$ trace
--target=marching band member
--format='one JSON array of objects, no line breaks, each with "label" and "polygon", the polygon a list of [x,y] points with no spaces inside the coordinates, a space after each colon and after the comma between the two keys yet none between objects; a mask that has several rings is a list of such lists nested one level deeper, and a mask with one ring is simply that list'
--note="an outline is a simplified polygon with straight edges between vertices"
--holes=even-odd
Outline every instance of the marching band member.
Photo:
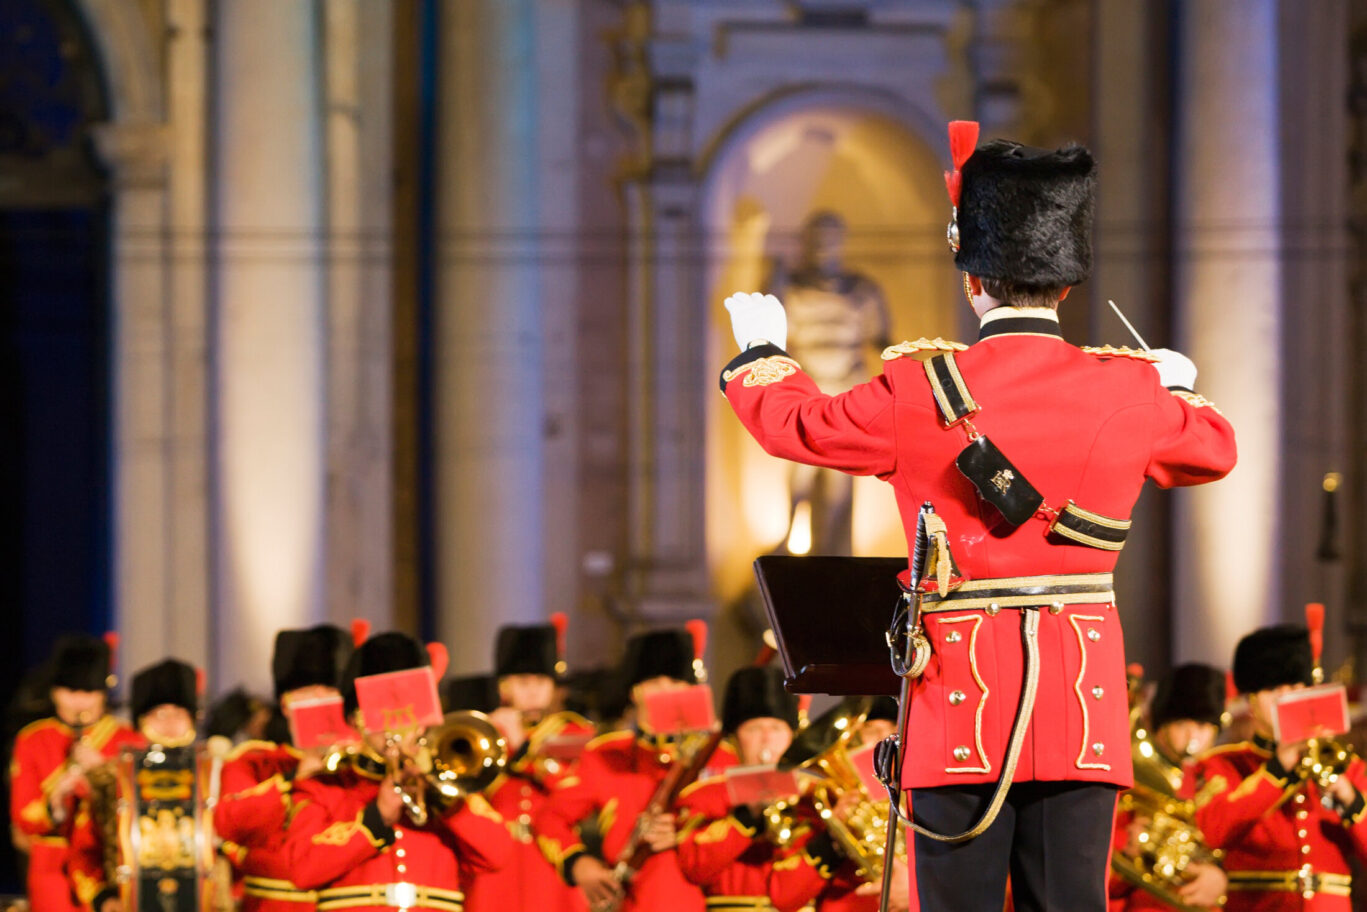
[{"label": "marching band member", "polygon": [[[732,806],[725,778],[720,776],[690,785],[681,795],[679,803],[680,833],[677,852],[680,869],[686,878],[703,889],[708,910],[774,910],[767,897],[776,848],[764,833],[763,807],[746,804]],[[791,743],[798,716],[797,698],[785,692],[781,670],[765,667],[744,667],[733,674],[728,683],[723,705],[723,730],[733,739],[739,764],[746,766],[775,764]]]},{"label": "marching band member", "polygon": [[[532,823],[539,847],[569,885],[579,886],[593,909],[610,909],[620,902],[623,912],[702,912],[702,892],[683,877],[677,860],[675,814],[666,811],[649,821],[644,840],[654,852],[625,887],[614,877],[613,866],[671,765],[680,761],[672,739],[652,737],[648,732],[637,730],[605,734],[587,744],[576,772],[562,781]],[[628,642],[624,673],[639,724],[648,698],[654,693],[696,684],[695,643],[683,630],[659,630],[635,636]],[[589,854],[575,830],[576,823],[596,811],[603,840],[603,859]]]},{"label": "marching band member", "polygon": [[[414,726],[398,732],[366,731],[363,719],[357,721],[370,750],[358,752],[335,774],[315,775],[294,784],[294,816],[287,831],[284,850],[293,883],[302,890],[317,890],[317,911],[411,909],[458,912],[463,909],[462,873],[496,869],[510,860],[514,847],[502,820],[481,794],[470,794],[442,815],[434,810],[423,825],[407,818],[402,793],[420,774],[414,762],[424,730]],[[374,636],[357,647],[348,664],[340,686],[349,717],[357,711],[356,679],[430,664],[423,646],[408,635],[392,632]]]},{"label": "marching band member", "polygon": [[573,772],[568,761],[548,755],[548,743],[551,739],[578,736],[586,743],[593,735],[593,725],[581,716],[560,711],[557,693],[565,668],[562,643],[564,615],[556,615],[548,625],[501,627],[495,646],[495,673],[500,706],[488,715],[505,737],[510,757],[504,773],[485,791],[491,805],[502,815],[517,845],[511,862],[499,870],[476,875],[467,883],[467,912],[577,912],[587,907],[582,894],[567,885],[537,847],[531,833],[531,821],[544,805],[551,790]]},{"label": "marching band member", "polygon": [[[1167,794],[1189,801],[1195,796],[1195,759],[1213,746],[1224,722],[1227,688],[1226,674],[1214,667],[1195,663],[1178,666],[1160,681],[1149,708],[1150,754],[1141,759],[1162,780]],[[1227,880],[1222,869],[1215,863],[1194,861],[1181,873],[1187,882],[1177,892],[1185,906],[1197,908],[1221,906]],[[1176,908],[1114,873],[1109,884],[1110,912],[1136,912],[1140,910],[1170,910]],[[1122,809],[1116,813],[1113,843],[1115,852],[1134,857],[1141,851],[1138,839],[1152,821]]]},{"label": "marching band member", "polygon": [[[298,912],[311,908],[316,896],[293,885],[283,849],[294,784],[321,770],[322,762],[319,750],[301,751],[289,744],[250,740],[239,745],[224,764],[221,776],[221,798],[214,811],[214,829],[223,842],[222,850],[242,877],[242,912]],[[288,720],[293,705],[302,701],[338,695],[337,683],[353,649],[350,635],[332,625],[320,625],[307,630],[280,630],[275,639],[272,660],[274,688],[281,714]]]},{"label": "marching band member", "polygon": [[1248,699],[1254,726],[1254,740],[1216,748],[1200,759],[1197,770],[1196,821],[1210,846],[1225,850],[1224,867],[1228,880],[1227,912],[1302,910],[1317,912],[1349,912],[1352,860],[1367,858],[1367,770],[1356,756],[1327,790],[1307,775],[1301,764],[1305,743],[1279,744],[1273,740],[1274,707],[1279,696],[1312,683],[1315,662],[1306,626],[1282,625],[1255,630],[1237,644],[1233,664],[1234,684]]},{"label": "marching band member", "polygon": [[955,213],[950,236],[971,306],[982,323],[975,345],[924,339],[888,348],[883,375],[836,396],[825,396],[783,348],[788,328],[781,303],[771,296],[740,294],[726,300],[741,353],[722,370],[721,388],[746,429],[774,456],[883,479],[892,484],[910,546],[914,544],[923,503],[937,511],[925,521],[939,573],[919,581],[925,672],[913,681],[908,729],[919,738],[902,767],[919,822],[914,848],[920,906],[927,911],[1000,912],[1009,871],[1017,907],[1103,912],[1115,791],[1132,784],[1124,659],[1111,575],[1144,480],[1166,487],[1212,482],[1229,472],[1236,460],[1233,429],[1213,405],[1192,391],[1196,366],[1177,352],[1079,349],[1062,340],[1057,305],[1090,271],[1095,166],[1088,151],[1076,146],[1048,152],[997,139],[976,147],[977,124],[951,126],[955,169],[948,177]]},{"label": "marching band member", "polygon": [[[144,748],[156,744],[166,748],[184,747],[195,742],[200,683],[198,674],[192,666],[175,659],[167,659],[139,671],[132,677],[130,708],[137,725],[135,737],[125,742],[129,747]],[[97,815],[115,813],[114,807],[95,808],[90,795],[79,805],[73,826],[69,871],[75,892],[84,907],[96,912],[120,912],[123,908],[117,884],[110,882],[106,861],[106,837]],[[128,795],[118,794],[117,799],[126,800]]]},{"label": "marching band member", "polygon": [[17,845],[28,850],[27,893],[33,912],[71,912],[79,907],[66,873],[71,831],[79,798],[89,792],[88,771],[105,763],[124,744],[139,740],[132,729],[108,714],[108,690],[112,680],[110,646],[102,639],[86,635],[67,635],[58,640],[52,653],[50,694],[56,715],[27,725],[16,737],[10,768],[11,822]]}]

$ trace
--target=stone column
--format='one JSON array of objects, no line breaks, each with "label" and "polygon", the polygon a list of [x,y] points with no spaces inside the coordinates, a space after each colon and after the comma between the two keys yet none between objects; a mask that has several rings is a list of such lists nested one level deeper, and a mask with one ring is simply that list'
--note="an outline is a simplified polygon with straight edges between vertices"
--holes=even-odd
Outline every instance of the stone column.
[{"label": "stone column", "polygon": [[1175,95],[1178,100],[1175,165],[1176,330],[1174,347],[1190,355],[1200,370],[1196,388],[1219,406],[1237,429],[1240,465],[1222,482],[1178,493],[1173,541],[1175,573],[1174,659],[1227,663],[1237,638],[1251,628],[1277,619],[1282,590],[1278,565],[1280,448],[1286,425],[1282,404],[1282,284],[1277,7],[1275,0],[1251,0],[1233,5],[1222,0],[1182,0],[1178,5],[1179,62]]},{"label": "stone column", "polygon": [[367,618],[378,632],[392,627],[392,487],[391,251],[392,169],[390,118],[392,79],[392,6],[353,0],[328,0],[323,6],[326,152],[327,302],[327,505],[326,610],[329,619],[343,626],[353,617]]},{"label": "stone column", "polygon": [[214,83],[215,233],[215,470],[218,687],[225,688],[241,682],[263,689],[269,684],[269,656],[275,630],[317,622],[323,615],[325,421],[326,417],[324,279],[318,250],[322,221],[318,24],[314,4],[263,0],[236,0],[214,6],[218,57]]},{"label": "stone column", "polygon": [[473,672],[490,667],[494,631],[501,622],[535,623],[544,618],[544,466],[543,323],[538,255],[539,136],[536,55],[536,4],[531,0],[465,0],[440,5],[437,170],[433,424],[436,499],[434,548],[438,637],[450,647],[452,672]]}]

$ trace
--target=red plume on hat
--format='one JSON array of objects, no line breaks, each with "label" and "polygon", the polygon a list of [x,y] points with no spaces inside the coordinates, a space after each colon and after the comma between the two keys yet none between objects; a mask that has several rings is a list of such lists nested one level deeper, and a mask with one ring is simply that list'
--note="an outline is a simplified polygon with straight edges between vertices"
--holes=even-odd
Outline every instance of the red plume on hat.
[{"label": "red plume on hat", "polygon": [[118,646],[121,638],[117,631],[107,631],[101,636],[109,650],[109,658],[106,682],[107,688],[112,689],[117,685],[117,666]]},{"label": "red plume on hat", "polygon": [[568,616],[563,612],[556,612],[550,615],[549,621],[555,632],[555,643],[556,657],[555,670],[558,675],[564,675],[567,671],[566,655],[567,651],[567,638]]},{"label": "red plume on hat", "polygon": [[694,653],[693,666],[696,680],[700,683],[705,682],[707,677],[706,669],[703,662],[703,657],[706,651],[708,630],[706,622],[700,619],[694,619],[685,623],[685,629],[693,641]]},{"label": "red plume on hat", "polygon": [[437,642],[430,642],[426,644],[426,649],[435,679],[439,680],[443,678],[449,665],[449,651],[443,643]]},{"label": "red plume on hat", "polygon": [[371,622],[363,618],[356,618],[351,621],[350,628],[354,647],[359,647],[368,639],[371,631]]},{"label": "red plume on hat", "polygon": [[1313,678],[1316,683],[1321,683],[1324,677],[1321,659],[1323,644],[1323,631],[1325,607],[1322,603],[1307,603],[1305,607],[1306,624],[1308,629],[1313,663]]},{"label": "red plume on hat", "polygon": [[958,207],[962,186],[962,168],[976,147],[980,128],[977,121],[951,121],[948,126],[949,140],[953,170],[944,172],[947,189],[951,203],[954,207]]}]

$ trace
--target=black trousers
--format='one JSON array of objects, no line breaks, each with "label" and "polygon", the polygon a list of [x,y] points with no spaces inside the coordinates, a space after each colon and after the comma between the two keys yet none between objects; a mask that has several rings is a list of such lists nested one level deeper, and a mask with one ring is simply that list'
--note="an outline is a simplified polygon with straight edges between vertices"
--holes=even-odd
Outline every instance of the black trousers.
[{"label": "black trousers", "polygon": [[[996,820],[983,834],[964,844],[950,845],[916,835],[914,844],[917,885],[921,912],[1001,912],[1009,873],[1015,912],[1106,912],[1106,887],[1117,789],[1108,785],[1071,782],[1026,782],[1013,784]],[[912,806],[915,821],[937,832],[951,835],[972,827],[990,801],[993,785],[913,789]]]}]

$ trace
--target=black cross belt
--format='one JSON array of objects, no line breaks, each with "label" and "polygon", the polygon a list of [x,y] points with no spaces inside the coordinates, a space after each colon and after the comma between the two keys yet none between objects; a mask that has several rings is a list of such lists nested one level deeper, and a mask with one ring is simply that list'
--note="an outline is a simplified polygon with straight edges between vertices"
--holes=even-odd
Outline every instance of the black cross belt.
[{"label": "black cross belt", "polygon": [[1118,551],[1122,549],[1131,524],[1131,520],[1119,520],[1083,509],[1071,501],[1060,511],[1050,527],[1051,532],[1081,544],[1105,550]]},{"label": "black cross belt", "polygon": [[924,592],[921,601],[921,613],[957,610],[984,609],[991,615],[1004,608],[1059,608],[1071,604],[1114,603],[1113,574],[1106,572],[1090,574],[1070,574],[973,580],[966,581],[948,593]]}]

